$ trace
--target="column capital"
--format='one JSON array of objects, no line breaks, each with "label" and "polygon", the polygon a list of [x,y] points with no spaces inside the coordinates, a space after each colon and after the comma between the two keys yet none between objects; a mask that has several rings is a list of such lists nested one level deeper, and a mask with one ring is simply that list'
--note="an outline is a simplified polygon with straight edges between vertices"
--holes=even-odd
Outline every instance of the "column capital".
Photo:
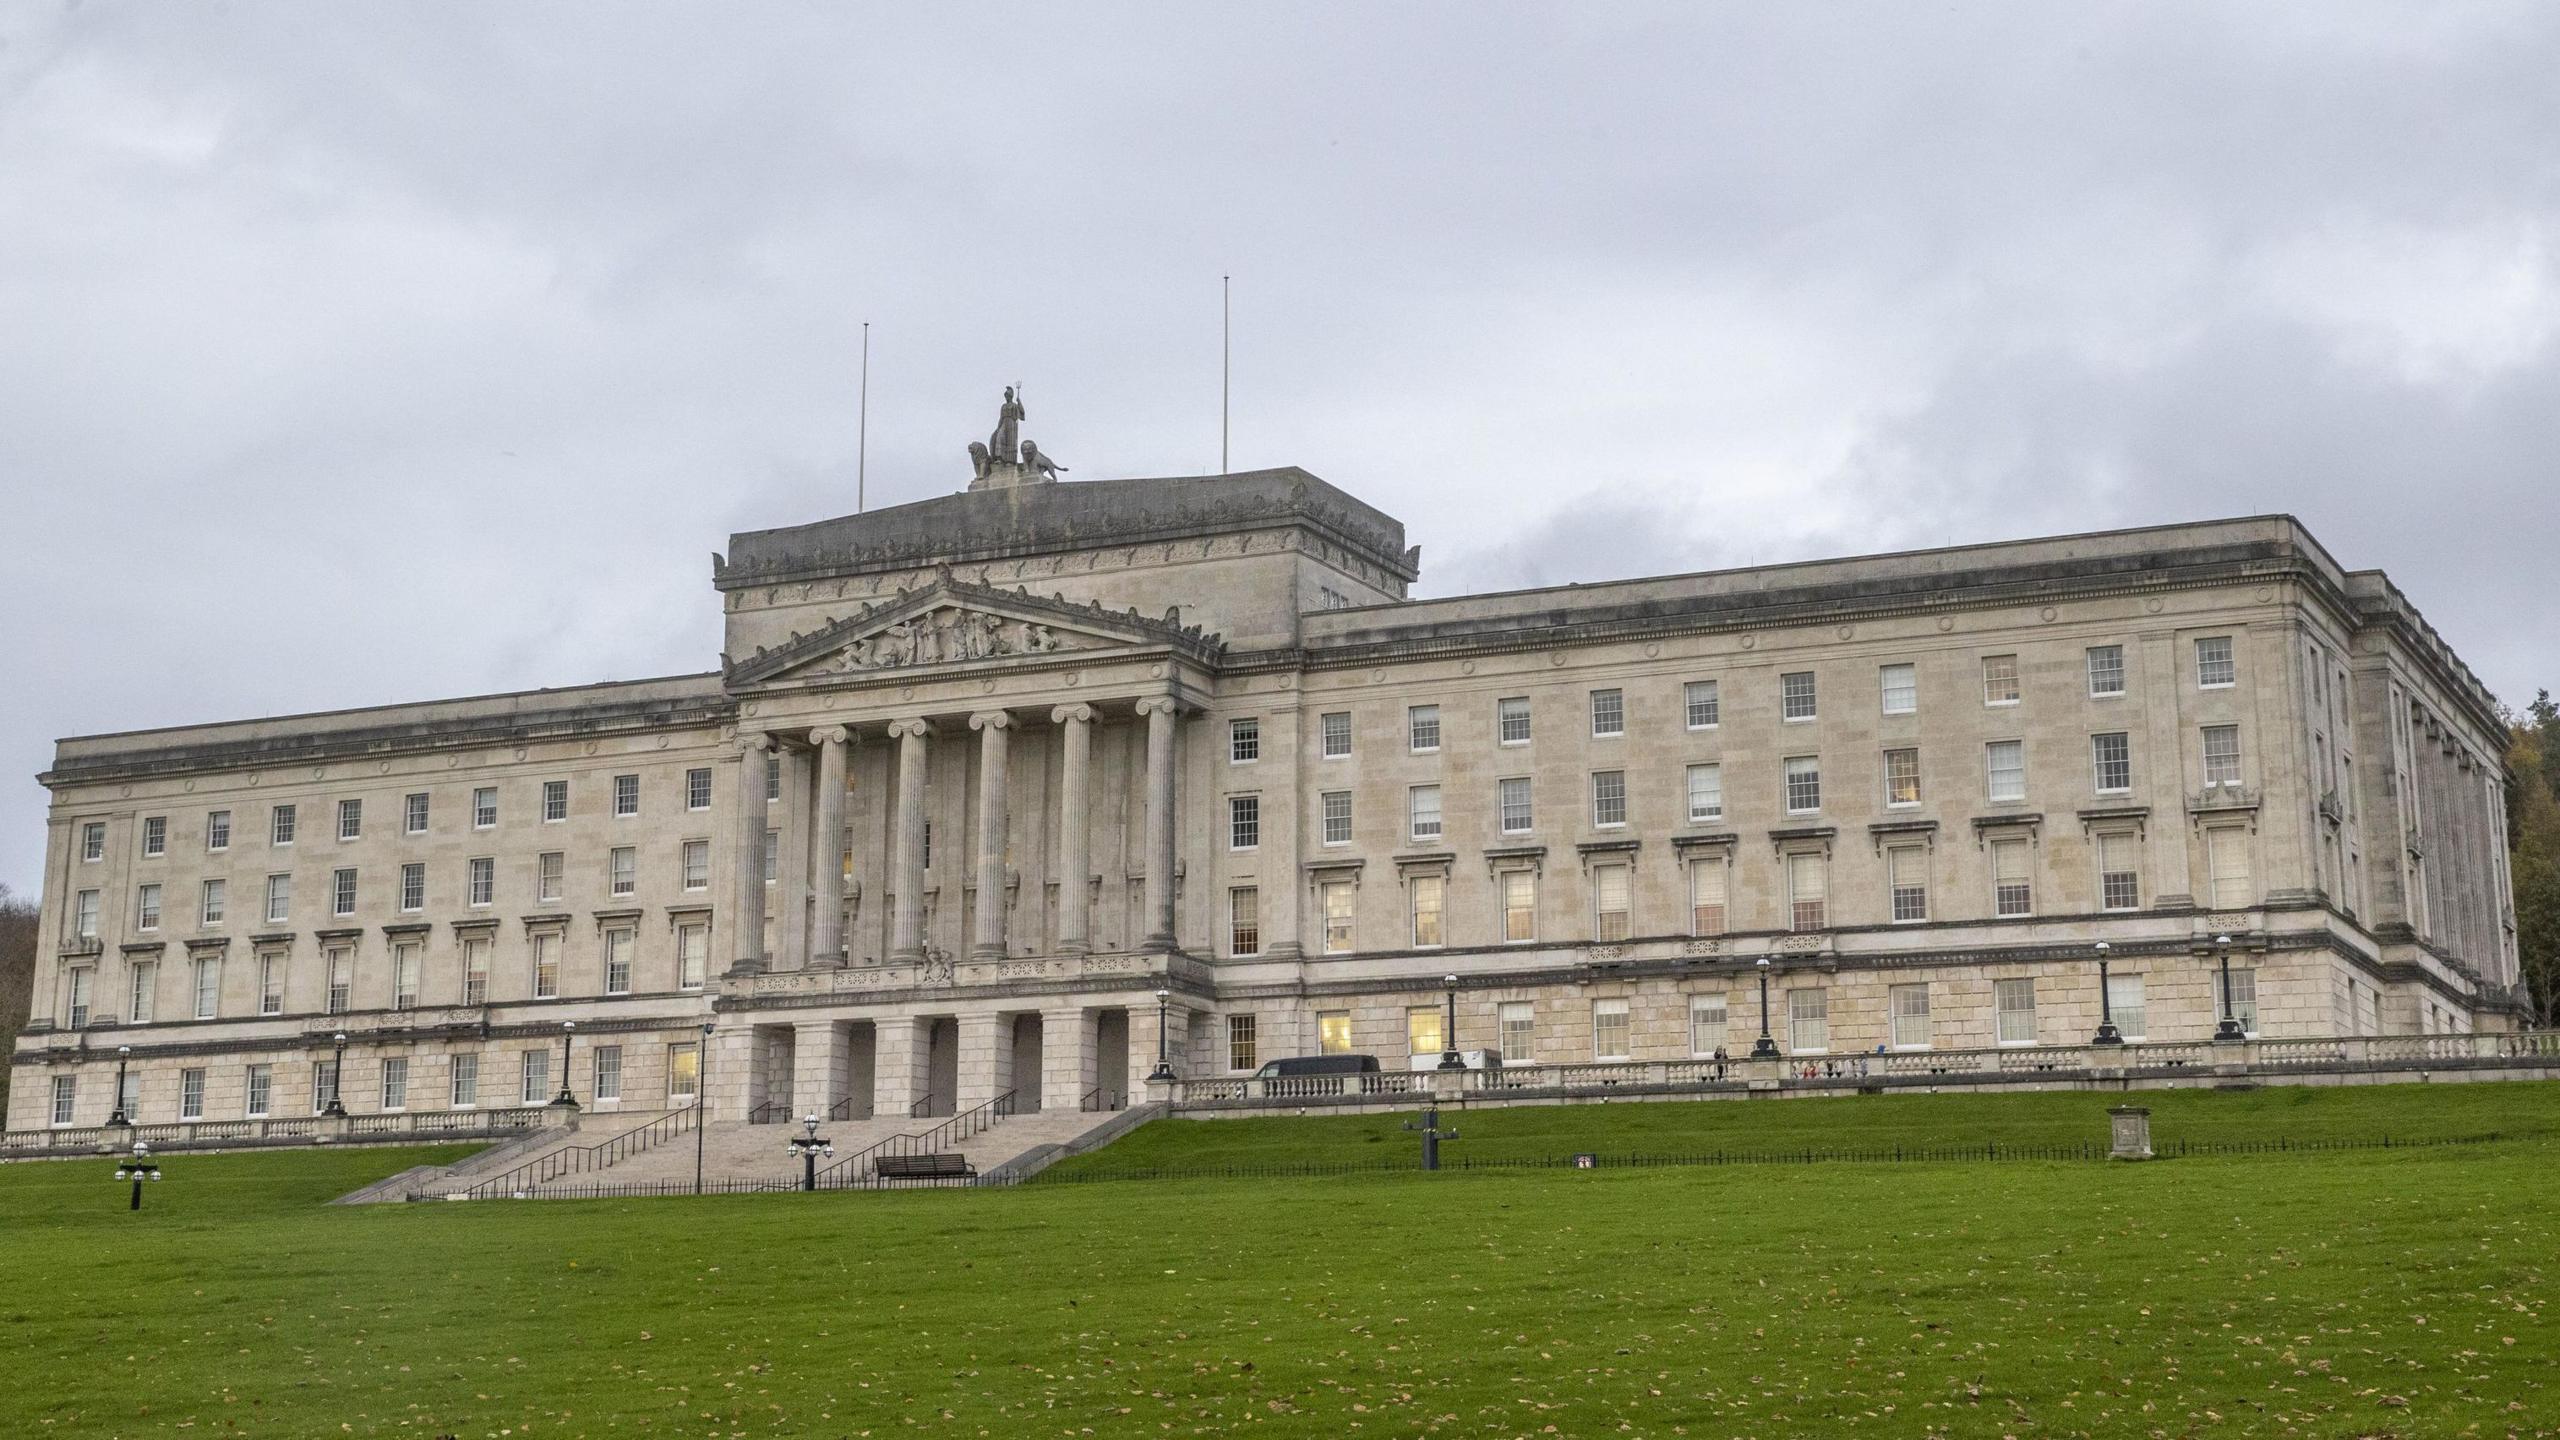
[{"label": "column capital", "polygon": [[1010,728],[1014,722],[1013,716],[1007,710],[997,709],[970,714],[968,721],[969,728],[973,730],[1001,730]]},{"label": "column capital", "polygon": [[852,732],[844,724],[814,728],[809,732],[808,739],[812,746],[843,745],[850,743]]},{"label": "column capital", "polygon": [[737,742],[738,747],[742,752],[749,753],[765,751],[773,749],[773,738],[765,732],[755,731],[739,735]]},{"label": "column capital", "polygon": [[1057,705],[1051,710],[1049,718],[1054,724],[1079,723],[1090,723],[1094,718],[1095,712],[1089,704],[1077,702]]},{"label": "column capital", "polygon": [[1148,716],[1158,713],[1178,715],[1180,705],[1172,696],[1152,696],[1139,699],[1135,705],[1135,713],[1141,716]]},{"label": "column capital", "polygon": [[894,719],[887,725],[887,733],[893,738],[903,739],[910,735],[922,738],[930,738],[934,732],[930,722],[921,718]]}]

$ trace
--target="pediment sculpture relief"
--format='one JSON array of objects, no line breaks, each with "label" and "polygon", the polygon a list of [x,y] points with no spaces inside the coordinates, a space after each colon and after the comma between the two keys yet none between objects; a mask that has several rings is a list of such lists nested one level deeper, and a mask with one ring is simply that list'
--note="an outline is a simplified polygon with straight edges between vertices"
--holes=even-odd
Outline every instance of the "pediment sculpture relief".
[{"label": "pediment sculpture relief", "polygon": [[847,671],[890,668],[1017,655],[1037,655],[1073,648],[1048,625],[962,607],[948,607],[892,624],[872,634],[853,639],[835,657],[834,668]]}]

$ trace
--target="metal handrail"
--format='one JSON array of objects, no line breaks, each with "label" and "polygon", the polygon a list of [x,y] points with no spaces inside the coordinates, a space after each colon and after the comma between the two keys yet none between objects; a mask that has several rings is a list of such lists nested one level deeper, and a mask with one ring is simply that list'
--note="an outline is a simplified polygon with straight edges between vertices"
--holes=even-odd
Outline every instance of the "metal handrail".
[{"label": "metal handrail", "polygon": [[890,1136],[818,1172],[816,1181],[821,1188],[838,1188],[867,1179],[869,1164],[884,1154],[899,1155],[938,1153],[939,1148],[981,1133],[1012,1112],[1015,1091],[1007,1091],[984,1103],[952,1117],[930,1131]]},{"label": "metal handrail", "polygon": [[472,1199],[529,1188],[563,1175],[604,1168],[647,1149],[661,1141],[693,1129],[703,1105],[698,1102],[594,1145],[559,1149],[474,1186],[463,1192]]}]

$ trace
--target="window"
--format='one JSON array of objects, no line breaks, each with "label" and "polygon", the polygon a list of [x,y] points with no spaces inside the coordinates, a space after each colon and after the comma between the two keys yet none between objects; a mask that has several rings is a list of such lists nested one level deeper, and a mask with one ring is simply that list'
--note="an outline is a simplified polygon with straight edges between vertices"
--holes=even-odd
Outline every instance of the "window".
[{"label": "window", "polygon": [[2033,1045],[2037,1040],[2035,992],[2033,978],[2000,979],[1995,982],[1996,1035],[2000,1045]]},{"label": "window", "polygon": [[228,850],[231,840],[231,812],[227,810],[214,810],[207,815],[207,851],[218,852]]},{"label": "window", "polygon": [[1623,998],[1594,1000],[1592,1013],[1593,1057],[1595,1061],[1626,1061],[1630,1055],[1630,1032],[1628,1002]]},{"label": "window", "polygon": [[[544,852],[537,857],[537,900],[544,902],[557,902],[562,898],[565,870],[565,855],[561,852]],[[772,847],[770,831],[766,847],[769,857]],[[769,872],[766,877],[768,881],[772,878]],[[768,873],[771,865],[768,858]]]},{"label": "window", "polygon": [[1329,759],[1348,757],[1351,753],[1352,742],[1351,715],[1347,712],[1332,712],[1320,716],[1321,757]]},{"label": "window", "polygon": [[1723,809],[1720,765],[1713,763],[1689,765],[1686,770],[1686,812],[1688,820],[1695,822],[1721,820]]},{"label": "window", "polygon": [[414,942],[402,942],[392,945],[393,1009],[405,1011],[416,1008],[420,997],[420,945]]},{"label": "window", "polygon": [[486,937],[476,936],[462,940],[463,974],[462,1004],[481,1005],[487,1003],[491,961],[492,941]]},{"label": "window", "polygon": [[1229,954],[1237,956],[1251,956],[1260,953],[1260,939],[1258,887],[1233,887],[1229,893]]},{"label": "window", "polygon": [[2131,910],[2140,906],[2140,887],[2137,868],[2136,837],[2129,833],[2107,833],[2095,837],[2099,872],[2101,909],[2110,910]]},{"label": "window", "polygon": [[276,952],[266,952],[259,955],[259,1015],[272,1016],[282,1014],[284,1006],[285,956]]},{"label": "window", "polygon": [[1899,663],[1880,666],[1881,712],[1886,715],[1905,715],[1917,712],[1916,666],[1908,663]]},{"label": "window", "polygon": [[345,799],[338,802],[337,811],[337,837],[342,843],[360,839],[362,827],[362,803],[360,799]]},{"label": "window", "polygon": [[615,896],[629,896],[636,892],[636,849],[632,847],[614,847],[609,852],[609,892]]},{"label": "window", "polygon": [[1324,928],[1324,953],[1348,953],[1354,948],[1354,886],[1348,881],[1330,881],[1319,886]]},{"label": "window", "polygon": [[2236,664],[2231,636],[2199,638],[2195,643],[2197,681],[2200,688],[2220,688],[2236,684]]},{"label": "window", "polygon": [[1414,753],[1436,753],[1441,747],[1440,711],[1438,705],[1421,705],[1408,707],[1408,733],[1409,749]]},{"label": "window", "polygon": [[476,1108],[479,1076],[479,1055],[466,1053],[453,1055],[450,1060],[450,1079],[449,1102],[452,1109]]},{"label": "window", "polygon": [[271,844],[279,847],[292,845],[295,840],[297,825],[297,811],[295,805],[281,804],[272,808],[271,815]]},{"label": "window", "polygon": [[1819,812],[1821,801],[1819,757],[1789,757],[1783,763],[1785,808],[1792,816]]},{"label": "window", "polygon": [[1228,1055],[1228,1068],[1232,1071],[1249,1072],[1257,1068],[1258,1058],[1256,1017],[1251,1014],[1232,1014],[1227,1017]]},{"label": "window", "polygon": [[1711,679],[1687,682],[1684,688],[1684,703],[1686,727],[1691,730],[1713,729],[1719,725],[1719,681]]},{"label": "window", "polygon": [[137,890],[136,925],[140,931],[155,931],[159,928],[162,904],[162,886],[156,883],[140,885]]},{"label": "window", "polygon": [[[542,819],[545,823],[564,822],[568,813],[568,783],[565,779],[544,781],[542,792]],[[778,778],[778,760],[768,757],[769,770]]]},{"label": "window", "polygon": [[227,882],[221,878],[203,880],[201,888],[200,918],[203,925],[212,926],[224,923],[227,897]]},{"label": "window", "polygon": [[1630,931],[1629,867],[1621,863],[1595,866],[1592,873],[1595,912],[1594,939],[1604,944],[1625,941]]},{"label": "window", "polygon": [[2143,976],[2116,973],[2110,975],[2107,988],[2108,1007],[2113,1021],[2124,1038],[2129,1041],[2141,1041],[2148,1035]]},{"label": "window", "polygon": [[1887,847],[1885,852],[1891,919],[1896,923],[1913,923],[1926,921],[1928,917],[1927,859],[1925,850],[1916,844]]},{"label": "window", "polygon": [[1692,917],[1692,933],[1699,936],[1720,936],[1727,930],[1728,874],[1726,863],[1719,859],[1700,859],[1692,862],[1689,868],[1690,905]]},{"label": "window", "polygon": [[1413,875],[1408,880],[1412,943],[1416,948],[1435,948],[1444,944],[1445,879],[1442,875]]},{"label": "window", "polygon": [[1533,827],[1532,782],[1528,777],[1504,778],[1498,781],[1498,808],[1500,828],[1503,834],[1520,834],[1529,832]]},{"label": "window", "polygon": [[312,1073],[311,1111],[316,1114],[326,1110],[331,1101],[339,1099],[339,1063],[334,1059],[314,1062]]},{"label": "window", "polygon": [[2094,698],[2121,696],[2126,693],[2124,651],[2121,644],[2089,647],[2086,654],[2089,695]]},{"label": "window", "polygon": [[182,1069],[179,1115],[180,1121],[196,1121],[204,1118],[205,1083],[206,1071],[201,1068]]},{"label": "window", "polygon": [[157,966],[155,962],[134,962],[130,968],[128,1005],[126,1011],[126,1023],[138,1025],[151,1023],[154,1017]]},{"label": "window", "polygon": [[1989,846],[1994,890],[1994,914],[2006,918],[2031,916],[2034,912],[2029,862],[2029,843],[2023,839],[1994,840]]},{"label": "window", "polygon": [[326,1010],[330,1014],[342,1013],[350,1009],[352,990],[352,970],[353,952],[349,947],[336,946],[323,951],[328,984]]},{"label": "window", "polygon": [[2259,1034],[2259,1019],[2256,994],[2255,973],[2254,968],[2234,968],[2229,973],[2229,1006],[2232,1014],[2247,1035],[2254,1037]]},{"label": "window", "polygon": [[1825,928],[1827,915],[1825,858],[1819,852],[1798,852],[1785,857],[1792,930],[1799,932],[1817,931]]},{"label": "window", "polygon": [[268,875],[265,881],[265,917],[267,924],[289,924],[292,894],[292,876],[288,873]]},{"label": "window", "polygon": [[1230,825],[1230,849],[1239,851],[1252,850],[1259,846],[1259,795],[1237,795],[1229,797]]},{"label": "window", "polygon": [[1787,991],[1790,1050],[1796,1053],[1825,1053],[1828,1049],[1827,1020],[1827,992],[1819,988],[1805,988]]},{"label": "window", "polygon": [[2215,725],[2201,727],[2203,769],[2205,789],[2240,788],[2240,753],[2238,727],[2234,725]]},{"label": "window", "polygon": [[1345,1011],[1330,1011],[1317,1014],[1319,1054],[1336,1055],[1351,1053],[1353,1040],[1350,1012]]},{"label": "window", "polygon": [[272,1096],[272,1066],[267,1064],[254,1064],[246,1067],[246,1076],[244,1114],[249,1118],[262,1118],[271,1114]]},{"label": "window", "polygon": [[1536,876],[1534,871],[1522,869],[1501,872],[1500,891],[1503,910],[1503,938],[1506,943],[1530,942],[1536,938]]},{"label": "window", "polygon": [[73,1123],[76,1112],[76,1078],[69,1076],[57,1076],[53,1078],[52,1093],[51,1123],[55,1126],[68,1126]]},{"label": "window", "polygon": [[1258,717],[1247,717],[1230,720],[1229,727],[1230,764],[1254,763],[1258,761],[1260,750],[1260,733]]},{"label": "window", "polygon": [[680,872],[682,888],[689,891],[701,891],[707,889],[709,880],[709,842],[705,840],[689,840],[680,844]]},{"label": "window", "polygon": [[1410,833],[1415,841],[1438,840],[1443,834],[1441,788],[1435,784],[1409,787],[1408,802]]},{"label": "window", "polygon": [[1590,691],[1590,703],[1592,734],[1595,738],[1614,738],[1624,735],[1625,721],[1623,692],[1619,688]]},{"label": "window", "polygon": [[82,825],[81,858],[83,863],[103,861],[106,839],[106,825],[102,822],[87,822]]},{"label": "window", "polygon": [[613,777],[613,815],[618,818],[636,817],[640,812],[640,777],[635,774],[623,774]]},{"label": "window", "polygon": [[547,932],[531,936],[534,998],[556,998],[558,994],[560,935]]},{"label": "window", "polygon": [[709,767],[689,768],[685,774],[686,808],[690,811],[708,811],[712,804],[712,771]]},{"label": "window", "polygon": [[545,1048],[521,1052],[521,1080],[520,1091],[521,1103],[525,1105],[537,1105],[545,1103],[550,1097],[548,1081],[549,1050]]},{"label": "window", "polygon": [[1989,742],[1986,747],[1987,798],[1993,803],[2011,803],[2024,801],[2026,797],[2026,784],[2023,740],[2001,740]]},{"label": "window", "polygon": [[494,857],[473,857],[466,862],[467,883],[466,896],[467,904],[473,907],[486,907],[494,902]]},{"label": "window", "polygon": [[193,1010],[195,1019],[206,1020],[218,1018],[221,963],[217,956],[198,957],[193,963]]},{"label": "window", "polygon": [[1891,1042],[1894,1048],[1904,1050],[1928,1049],[1931,1044],[1929,988],[1925,983],[1890,986]]},{"label": "window", "polygon": [[2241,826],[2215,826],[2205,831],[2211,907],[2222,909],[2242,908],[2254,904],[2255,898],[2251,872],[2248,831]]},{"label": "window", "polygon": [[1728,1021],[1727,998],[1719,994],[1691,996],[1689,1019],[1691,1050],[1692,1056],[1705,1057],[1721,1054],[1727,1042]]},{"label": "window", "polygon": [[476,830],[494,828],[497,823],[498,813],[497,791],[495,787],[480,787],[473,790],[472,805],[473,826]]},{"label": "window", "polygon": [[709,928],[702,925],[684,925],[676,931],[680,987],[687,989],[701,989],[706,981]]},{"label": "window", "polygon": [[1781,675],[1782,720],[1789,722],[1811,721],[1816,718],[1816,678],[1814,672],[1790,672]]},{"label": "window", "polygon": [[2128,793],[2132,786],[2129,734],[2123,732],[2097,734],[2091,737],[2095,788],[2098,794],[2115,794]]},{"label": "window", "polygon": [[1415,1055],[1438,1055],[1446,1048],[1442,1006],[1436,1004],[1407,1007],[1408,1052]]},{"label": "window", "polygon": [[2012,654],[1985,656],[1982,661],[1984,697],[1986,706],[2018,705],[2021,695],[2020,674],[2017,655]]},{"label": "window", "polygon": [[415,912],[423,909],[425,896],[425,868],[424,863],[403,863],[400,873],[400,891],[399,908],[404,912]]},{"label": "window", "polygon": [[632,988],[632,952],[634,932],[624,927],[606,930],[603,935],[605,992],[610,995],[628,995]]},{"label": "window", "polygon": [[667,1098],[671,1105],[678,1102],[692,1103],[699,1095],[700,1042],[689,1041],[671,1044],[668,1048]]},{"label": "window", "polygon": [[163,856],[166,850],[167,822],[165,817],[154,816],[143,819],[142,853],[145,858],[155,858]]},{"label": "window", "polygon": [[1513,697],[1497,700],[1498,742],[1504,745],[1526,744],[1532,739],[1531,704],[1527,697]]},{"label": "window", "polygon": [[[767,754],[765,761],[765,798],[768,804],[778,802],[781,794],[781,760],[779,754]],[[565,818],[566,804],[566,781],[546,783],[545,791],[546,819],[554,818],[548,814],[552,796],[552,785],[557,784],[559,791],[561,818]]]},{"label": "window", "polygon": [[90,1021],[93,1005],[95,967],[73,967],[68,973],[69,991],[68,1027],[75,1028],[85,1027]]},{"label": "window", "polygon": [[404,799],[404,833],[412,835],[424,834],[429,830],[430,807],[430,797],[428,793],[410,793]]},{"label": "window", "polygon": [[1324,792],[1320,797],[1321,819],[1321,842],[1327,846],[1348,844],[1352,838],[1352,794],[1347,791]]},{"label": "window", "polygon": [[1535,1064],[1535,1026],[1533,1001],[1502,1002],[1498,1010],[1501,1052],[1506,1064]]},{"label": "window", "polygon": [[385,1057],[381,1063],[381,1110],[394,1111],[405,1109],[408,1079],[408,1059],[404,1057]]},{"label": "window", "polygon": [[1596,827],[1606,828],[1623,827],[1627,822],[1627,800],[1624,771],[1596,771],[1592,776],[1593,822]]},{"label": "window", "polygon": [[1898,748],[1884,751],[1886,803],[1889,807],[1909,807],[1918,805],[1921,801],[1919,754],[1917,748]]},{"label": "window", "polygon": [[99,915],[100,891],[90,889],[77,892],[74,905],[73,928],[74,936],[81,939],[93,939],[99,935]]},{"label": "window", "polygon": [[[777,884],[780,835],[778,830],[768,829],[765,834],[760,857],[762,883],[769,885]],[[932,870],[932,824],[928,820],[923,827],[922,863],[925,869]]]}]

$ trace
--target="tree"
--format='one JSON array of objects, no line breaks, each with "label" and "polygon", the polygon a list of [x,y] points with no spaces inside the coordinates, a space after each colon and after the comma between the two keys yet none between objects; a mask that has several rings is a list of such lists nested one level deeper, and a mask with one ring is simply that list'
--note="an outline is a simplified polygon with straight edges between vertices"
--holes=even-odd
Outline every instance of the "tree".
[{"label": "tree", "polygon": [[[24,1027],[30,1016],[39,927],[38,906],[32,901],[14,896],[5,884],[0,884],[0,1038],[14,1038]],[[5,1113],[11,1067],[0,1058],[0,1115]]]},{"label": "tree", "polygon": [[2541,1024],[2560,1023],[2560,708],[2544,690],[2519,718],[2511,722],[2508,805],[2513,891],[2522,974]]}]

